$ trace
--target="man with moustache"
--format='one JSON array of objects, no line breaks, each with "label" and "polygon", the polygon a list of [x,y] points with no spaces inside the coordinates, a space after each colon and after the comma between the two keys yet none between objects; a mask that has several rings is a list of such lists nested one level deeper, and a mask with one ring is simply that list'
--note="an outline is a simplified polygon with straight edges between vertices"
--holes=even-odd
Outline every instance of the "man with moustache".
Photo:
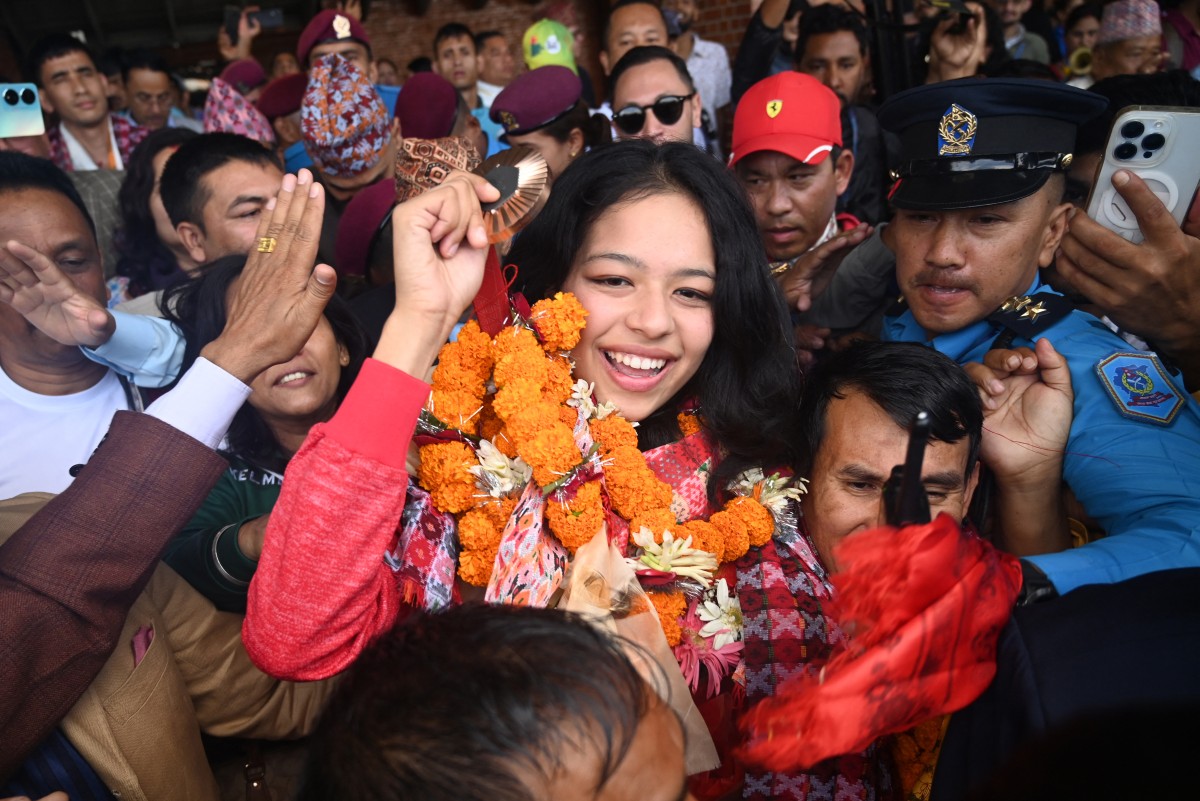
[{"label": "man with moustache", "polygon": [[[1051,597],[1091,584],[1107,584],[1162,570],[1200,566],[1200,406],[1182,390],[1180,378],[1152,352],[1136,352],[1097,319],[1076,309],[1043,282],[1038,269],[1050,265],[1069,224],[1072,206],[1063,202],[1066,169],[1071,162],[1077,127],[1102,112],[1104,98],[1069,87],[1030,79],[959,80],[920,87],[895,95],[880,109],[880,122],[902,139],[901,162],[889,195],[897,213],[884,235],[896,258],[896,278],[903,300],[884,321],[884,339],[925,343],[962,364],[980,360],[993,348],[1031,347],[1044,337],[1067,359],[1075,392],[1073,421],[1064,454],[1063,477],[1085,509],[1108,533],[1105,537],[1073,550],[1026,558],[1023,596],[1028,600]],[[1019,373],[1025,360],[1012,355],[1006,367]]]}]

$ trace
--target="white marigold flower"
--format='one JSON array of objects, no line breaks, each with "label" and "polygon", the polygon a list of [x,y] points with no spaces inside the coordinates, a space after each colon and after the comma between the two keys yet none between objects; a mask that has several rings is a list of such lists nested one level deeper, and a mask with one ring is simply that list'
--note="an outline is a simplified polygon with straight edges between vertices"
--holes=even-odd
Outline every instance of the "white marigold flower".
[{"label": "white marigold flower", "polygon": [[532,476],[532,468],[519,457],[511,460],[504,454],[489,440],[482,439],[476,451],[479,464],[467,468],[475,476],[477,486],[493,498],[505,497],[528,483]]},{"label": "white marigold flower", "polygon": [[717,562],[714,554],[692,547],[692,538],[689,536],[682,540],[676,539],[670,531],[664,532],[662,543],[657,543],[653,534],[647,527],[642,527],[633,537],[633,542],[642,549],[642,554],[634,561],[633,568],[649,568],[655,570],[674,573],[677,577],[691,579],[707,588],[712,582],[712,575],[717,567]]},{"label": "white marigold flower", "polygon": [[742,639],[743,619],[740,603],[736,595],[731,596],[726,579],[720,579],[709,589],[701,603],[697,605],[697,615],[705,624],[699,632],[701,637],[713,639],[714,648],[718,649]]}]

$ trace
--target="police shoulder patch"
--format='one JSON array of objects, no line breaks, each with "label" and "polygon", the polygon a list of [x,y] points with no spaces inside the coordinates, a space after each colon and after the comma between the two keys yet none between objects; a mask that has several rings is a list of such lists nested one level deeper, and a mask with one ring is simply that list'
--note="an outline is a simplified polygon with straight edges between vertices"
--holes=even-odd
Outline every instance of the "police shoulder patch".
[{"label": "police shoulder patch", "polygon": [[1132,418],[1166,425],[1171,423],[1185,403],[1185,399],[1172,383],[1165,369],[1155,354],[1138,352],[1118,352],[1103,359],[1095,367],[1102,384],[1122,415]]}]

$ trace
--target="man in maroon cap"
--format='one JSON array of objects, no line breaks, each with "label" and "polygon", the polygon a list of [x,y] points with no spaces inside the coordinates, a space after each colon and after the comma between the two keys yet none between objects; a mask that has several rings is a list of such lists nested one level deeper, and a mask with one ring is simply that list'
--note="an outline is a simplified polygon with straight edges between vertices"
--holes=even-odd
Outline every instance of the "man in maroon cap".
[{"label": "man in maroon cap", "polygon": [[304,71],[310,71],[320,57],[336,54],[356,65],[376,88],[383,100],[389,114],[393,112],[399,91],[399,87],[378,85],[378,71],[373,58],[369,36],[359,20],[353,16],[334,9],[328,9],[316,14],[300,34],[297,46],[297,60]]},{"label": "man in maroon cap", "polygon": [[404,90],[396,103],[395,116],[400,125],[399,134],[405,138],[436,139],[448,136],[460,136],[468,140],[481,156],[487,153],[488,141],[482,130],[478,119],[467,106],[466,102],[449,81],[437,74],[431,72],[414,74],[404,85]]},{"label": "man in maroon cap", "polygon": [[325,186],[327,198],[319,254],[321,260],[334,264],[338,224],[346,205],[358,192],[382,178],[391,176],[398,140],[398,124],[388,112],[381,97],[356,64],[335,54],[321,57],[312,65],[301,108],[301,127],[304,142],[320,181]]},{"label": "man in maroon cap", "polygon": [[295,73],[271,81],[264,89],[256,105],[271,124],[276,136],[276,147],[285,164],[286,172],[296,174],[300,168],[311,168],[313,163],[304,146],[301,128],[300,110],[308,78],[306,73]]}]

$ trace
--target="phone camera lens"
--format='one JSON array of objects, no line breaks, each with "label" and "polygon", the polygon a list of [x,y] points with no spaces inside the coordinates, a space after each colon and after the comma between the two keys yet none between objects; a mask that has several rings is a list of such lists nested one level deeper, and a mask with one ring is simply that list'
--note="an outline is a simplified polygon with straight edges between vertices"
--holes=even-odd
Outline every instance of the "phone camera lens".
[{"label": "phone camera lens", "polygon": [[36,96],[33,90],[29,88],[25,88],[21,94],[21,99],[23,103],[31,105],[36,102]]},{"label": "phone camera lens", "polygon": [[1137,154],[1138,150],[1137,146],[1132,143],[1126,142],[1116,147],[1114,151],[1114,156],[1119,160],[1127,160],[1132,158]]},{"label": "phone camera lens", "polygon": [[1144,150],[1151,151],[1161,148],[1165,143],[1165,137],[1159,133],[1152,133],[1144,138],[1142,141],[1142,147]]},{"label": "phone camera lens", "polygon": [[1145,127],[1142,122],[1134,120],[1129,122],[1122,126],[1121,135],[1125,138],[1130,139],[1138,137],[1144,133]]},{"label": "phone camera lens", "polygon": [[4,91],[4,101],[9,105],[15,106],[18,102],[19,97],[17,91],[11,88]]}]

